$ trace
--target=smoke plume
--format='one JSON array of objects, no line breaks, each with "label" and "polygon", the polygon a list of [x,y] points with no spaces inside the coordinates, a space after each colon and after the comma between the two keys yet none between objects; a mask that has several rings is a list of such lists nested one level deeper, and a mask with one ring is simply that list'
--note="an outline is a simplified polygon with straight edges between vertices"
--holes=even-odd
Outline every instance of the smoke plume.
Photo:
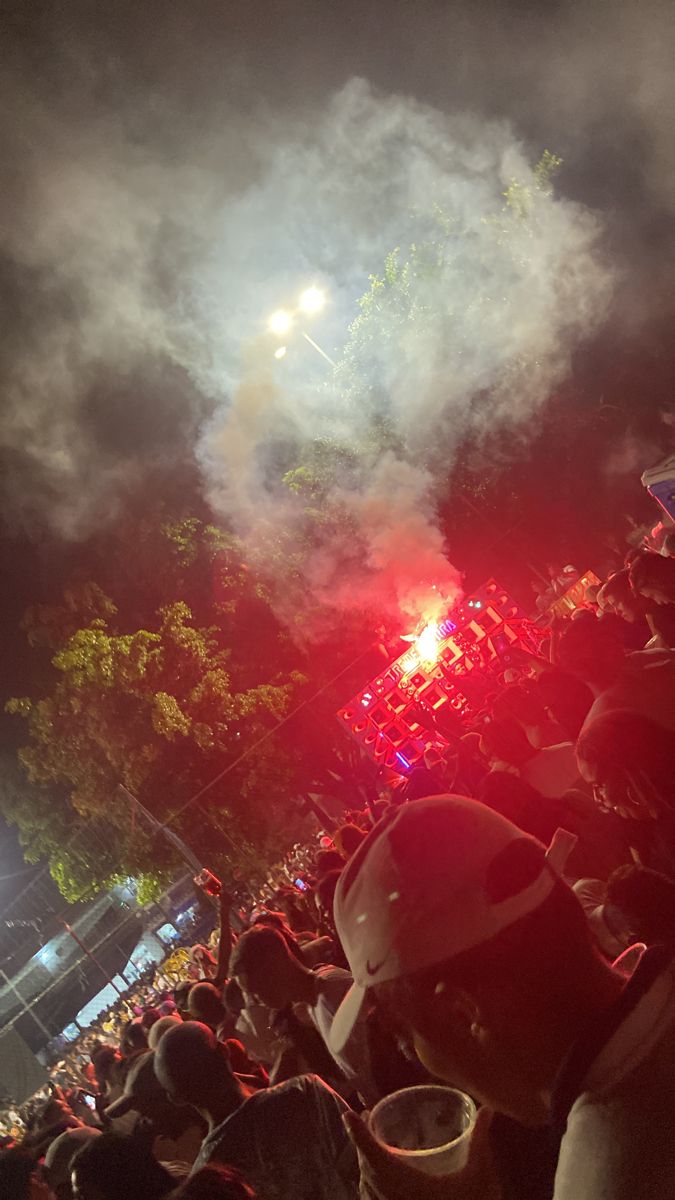
[{"label": "smoke plume", "polygon": [[[631,332],[673,302],[666,276],[672,254],[675,168],[669,122],[673,104],[672,23],[666,3],[624,3],[608,18],[604,3],[546,5],[539,11],[499,2],[446,6],[390,0],[384,39],[381,5],[362,0],[319,6],[305,0],[238,2],[119,3],[107,12],[76,0],[67,6],[8,6],[0,145],[5,171],[0,229],[0,286],[2,298],[0,453],[5,520],[10,529],[80,538],[109,518],[127,489],[153,465],[197,454],[207,495],[272,581],[279,611],[307,636],[361,607],[413,620],[460,586],[436,517],[440,491],[464,437],[507,428],[525,439],[547,398],[569,372],[573,353],[605,319],[614,286],[612,319]],[[329,304],[304,330],[339,364],[334,373],[304,340],[297,321],[285,358],[275,361],[266,318],[311,284],[325,288]],[[546,145],[566,161],[557,195],[540,186],[532,168]],[[373,274],[386,280],[362,311],[357,306]]]},{"label": "smoke plume", "polygon": [[[464,115],[452,118],[403,97],[378,95],[362,81],[354,81],[336,95],[322,115],[271,153],[265,176],[229,210],[227,248],[215,267],[220,279],[241,278],[241,259],[256,253],[266,262],[298,263],[297,271],[268,296],[274,307],[317,278],[326,289],[331,305],[326,318],[296,318],[341,360],[333,376],[301,338],[302,329],[290,330],[288,354],[277,364],[264,337],[242,365],[243,381],[216,411],[199,446],[212,502],[234,525],[264,569],[279,579],[279,600],[295,613],[306,636],[314,608],[342,611],[372,607],[383,613],[429,618],[440,599],[458,594],[459,574],[449,566],[434,507],[437,491],[466,432],[492,432],[502,426],[524,430],[569,370],[572,350],[603,321],[611,290],[611,275],[598,250],[599,222],[586,208],[556,198],[537,175],[509,124]],[[318,545],[307,545],[307,508],[318,500],[290,496],[269,464],[279,443],[292,442],[299,453],[329,437],[347,457],[348,469],[318,475],[323,518],[337,510],[343,521],[324,520]],[[373,273],[381,276],[343,344],[356,299]],[[305,544],[299,563],[270,549]]]}]

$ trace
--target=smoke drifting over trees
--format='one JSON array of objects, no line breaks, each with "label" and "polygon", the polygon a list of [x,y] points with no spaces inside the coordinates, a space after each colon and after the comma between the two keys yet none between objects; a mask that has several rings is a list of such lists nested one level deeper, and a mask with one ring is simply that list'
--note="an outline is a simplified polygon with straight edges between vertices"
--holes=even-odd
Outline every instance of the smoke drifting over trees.
[{"label": "smoke drifting over trees", "polygon": [[[0,282],[4,294],[2,454],[4,503],[9,528],[79,538],[103,522],[149,465],[198,456],[207,497],[281,583],[278,605],[297,611],[298,597],[343,609],[375,590],[378,604],[415,613],[433,575],[450,592],[456,585],[435,520],[436,482],[466,430],[501,422],[523,429],[569,370],[574,349],[609,317],[628,334],[670,302],[662,267],[674,242],[675,155],[667,132],[672,104],[672,32],[667,4],[544,6],[540,13],[509,5],[319,4],[203,3],[120,5],[103,15],[85,4],[16,7],[9,19],[1,126],[3,160],[10,169],[0,231]],[[267,315],[313,281],[326,287],[332,299],[315,335],[341,363],[334,385],[308,347],[290,346],[287,360],[275,365],[264,329]],[[305,464],[316,439],[329,439],[341,456],[312,499],[324,523],[319,538],[305,490],[281,483],[286,472]],[[397,246],[400,277],[378,294],[349,337],[359,298]],[[546,145],[565,160],[556,196],[537,188],[531,169]],[[288,545],[297,533],[309,550],[288,574]],[[426,556],[415,575],[406,570],[411,544]],[[425,275],[420,248],[442,246]]]},{"label": "smoke drifting over trees", "polygon": [[[445,476],[466,430],[492,430],[498,423],[523,428],[567,373],[574,348],[604,318],[611,289],[610,272],[597,251],[600,223],[582,206],[553,198],[544,164],[534,173],[509,125],[469,117],[451,118],[400,97],[375,95],[363,82],[353,82],[332,99],[326,111],[296,143],[288,141],[272,155],[265,180],[241,198],[231,218],[231,236],[244,257],[256,245],[266,261],[316,263],[345,320],[358,283],[381,269],[352,326],[333,379],[321,386],[302,370],[272,369],[271,346],[261,339],[243,385],[217,411],[200,444],[212,501],[263,560],[270,562],[270,542],[306,527],[306,506],[270,472],[268,448],[285,437],[306,445],[330,436],[348,459],[346,470],[334,471],[319,500],[323,511],[337,507],[343,518],[336,527],[323,522],[320,538],[299,567],[303,586],[292,593],[294,609],[307,613],[301,596],[325,606],[394,610],[429,617],[434,583],[450,596],[457,592],[457,573],[449,570],[433,509],[436,475]],[[227,278],[233,256],[225,254],[221,273]]]}]

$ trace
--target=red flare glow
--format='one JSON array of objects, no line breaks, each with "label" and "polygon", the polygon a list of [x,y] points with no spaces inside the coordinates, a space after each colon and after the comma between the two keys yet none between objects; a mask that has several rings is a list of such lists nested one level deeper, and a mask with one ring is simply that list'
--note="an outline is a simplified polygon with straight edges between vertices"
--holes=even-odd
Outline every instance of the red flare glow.
[{"label": "red flare glow", "polygon": [[434,665],[437,661],[439,656],[440,646],[438,625],[434,621],[429,621],[415,640],[415,646],[421,663],[427,666]]}]

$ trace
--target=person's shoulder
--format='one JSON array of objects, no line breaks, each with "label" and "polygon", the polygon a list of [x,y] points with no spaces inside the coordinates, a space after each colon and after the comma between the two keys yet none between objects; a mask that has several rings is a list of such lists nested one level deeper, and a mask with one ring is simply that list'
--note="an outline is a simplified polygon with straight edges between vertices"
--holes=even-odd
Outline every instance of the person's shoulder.
[{"label": "person's shoulder", "polygon": [[351,983],[353,980],[351,974],[345,969],[328,964],[315,968],[314,974],[324,981],[340,980]]},{"label": "person's shoulder", "polygon": [[631,670],[648,670],[663,666],[675,668],[675,649],[654,648],[630,652],[626,657],[626,666]]},{"label": "person's shoulder", "polygon": [[624,1196],[623,1191],[616,1191],[614,1186],[618,1181],[613,1177],[617,1168],[611,1169],[611,1159],[623,1148],[617,1146],[617,1136],[616,1123],[607,1105],[585,1094],[577,1098],[569,1113],[560,1147],[555,1179],[554,1200],[579,1200],[580,1195],[586,1200],[608,1200],[617,1196]]},{"label": "person's shoulder", "polygon": [[494,767],[488,771],[484,778],[481,782],[479,790],[479,800],[484,801],[485,796],[490,796],[496,792],[498,793],[504,784],[508,785],[514,782],[520,782],[520,777],[512,771],[507,771],[500,767]]},{"label": "person's shoulder", "polygon": [[317,981],[317,1002],[324,1001],[333,1006],[340,1001],[353,984],[353,978],[348,970],[330,965],[326,965],[315,969],[314,973]]},{"label": "person's shoulder", "polygon": [[318,1094],[328,1093],[332,1095],[332,1091],[319,1076],[312,1074],[303,1074],[260,1090],[252,1094],[237,1111],[248,1118],[259,1108],[263,1107],[278,1106],[308,1098],[315,1098]]},{"label": "person's shoulder", "polygon": [[316,1123],[324,1123],[328,1111],[346,1107],[334,1091],[317,1075],[306,1073],[258,1092],[247,1101],[240,1111],[247,1127],[255,1122],[269,1124],[277,1130],[289,1127],[295,1128],[298,1122],[306,1130]]},{"label": "person's shoulder", "polygon": [[348,1107],[343,1099],[321,1078],[314,1074],[304,1074],[277,1086],[289,1089],[285,1098],[285,1103],[296,1108],[302,1106],[303,1114],[312,1114],[311,1118],[316,1126],[323,1128],[337,1124],[342,1133],[341,1116]]},{"label": "person's shoulder", "polygon": [[522,772],[523,778],[537,777],[557,766],[567,763],[576,763],[574,743],[570,741],[566,741],[539,749],[528,762]]},{"label": "person's shoulder", "polygon": [[333,1094],[331,1088],[316,1074],[307,1073],[297,1076],[268,1088],[264,1094],[269,1095],[275,1093],[279,1098],[294,1095],[314,1096],[325,1093]]},{"label": "person's shoulder", "polygon": [[278,1125],[280,1113],[289,1103],[295,1094],[290,1086],[298,1082],[294,1079],[281,1084],[254,1092],[232,1113],[210,1131],[203,1140],[197,1163],[202,1167],[213,1159],[227,1158],[239,1146],[242,1136],[249,1143],[268,1126],[272,1128]]},{"label": "person's shoulder", "polygon": [[542,763],[548,762],[567,761],[576,763],[575,746],[572,741],[564,741],[542,748],[538,753],[537,759]]},{"label": "person's shoulder", "polygon": [[554,1200],[622,1200],[650,1200],[671,1195],[670,1181],[664,1191],[664,1180],[671,1181],[675,1175],[675,1142],[666,1133],[675,1107],[668,1072],[672,1061],[662,1064],[650,1058],[644,1070],[603,1094],[584,1092],[577,1099],[570,1110],[561,1144],[555,1180]]}]

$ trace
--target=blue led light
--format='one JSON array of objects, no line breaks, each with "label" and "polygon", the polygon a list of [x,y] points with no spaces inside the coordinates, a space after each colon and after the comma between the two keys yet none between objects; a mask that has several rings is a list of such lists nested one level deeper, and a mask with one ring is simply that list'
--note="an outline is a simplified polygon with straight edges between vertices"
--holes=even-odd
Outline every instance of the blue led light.
[{"label": "blue led light", "polygon": [[404,767],[404,768],[408,769],[410,768],[410,764],[406,759],[400,752],[396,752],[396,756]]}]

